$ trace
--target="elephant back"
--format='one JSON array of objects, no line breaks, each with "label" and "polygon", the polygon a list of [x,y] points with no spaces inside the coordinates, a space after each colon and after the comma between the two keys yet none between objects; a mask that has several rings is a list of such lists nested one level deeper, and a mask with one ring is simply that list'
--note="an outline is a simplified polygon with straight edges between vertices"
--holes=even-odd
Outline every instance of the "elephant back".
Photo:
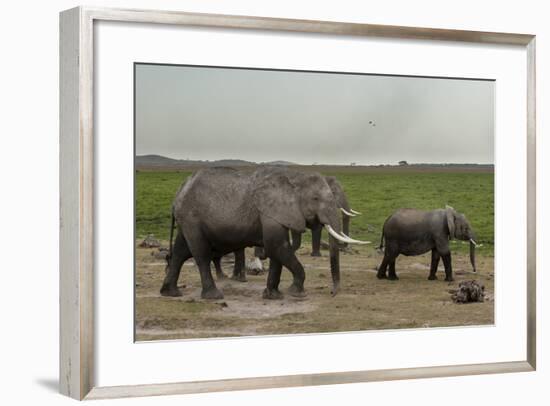
[{"label": "elephant back", "polygon": [[218,167],[199,170],[192,175],[179,190],[173,204],[175,217],[179,221],[189,216],[205,218],[215,218],[245,215],[247,198],[250,176],[232,168]]}]

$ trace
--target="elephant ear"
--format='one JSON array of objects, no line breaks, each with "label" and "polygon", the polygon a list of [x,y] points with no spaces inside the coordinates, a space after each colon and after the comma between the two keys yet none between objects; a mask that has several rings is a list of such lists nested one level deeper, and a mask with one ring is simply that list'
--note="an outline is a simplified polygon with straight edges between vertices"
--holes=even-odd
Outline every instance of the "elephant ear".
[{"label": "elephant ear", "polygon": [[446,210],[446,215],[447,223],[449,231],[449,238],[454,240],[455,236],[455,209],[450,206],[446,205],[445,212]]},{"label": "elephant ear", "polygon": [[278,223],[294,231],[301,233],[305,231],[305,219],[300,208],[298,195],[294,187],[290,182],[287,177],[281,174],[273,174],[264,177],[257,182],[253,192],[253,202],[261,214],[274,220]]},{"label": "elephant ear", "polygon": [[343,189],[341,185],[335,177],[331,176],[324,176],[336,200],[336,202],[339,208],[343,208],[349,211],[349,204]]}]

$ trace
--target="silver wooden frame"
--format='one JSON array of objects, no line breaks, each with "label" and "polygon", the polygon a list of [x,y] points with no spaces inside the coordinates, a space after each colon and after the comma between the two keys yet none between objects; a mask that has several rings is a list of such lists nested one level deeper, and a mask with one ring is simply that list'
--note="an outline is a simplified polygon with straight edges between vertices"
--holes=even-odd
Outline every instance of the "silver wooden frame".
[{"label": "silver wooden frame", "polygon": [[[77,7],[60,13],[60,300],[60,392],[76,399],[92,399],[253,389],[436,377],[530,371],[536,369],[536,196],[535,35],[470,31],[319,21],[161,11]],[[93,87],[94,45],[93,30],[94,22],[99,20],[231,28],[270,30],[411,39],[419,39],[496,44],[523,45],[527,51],[527,249],[527,352],[523,360],[495,363],[313,374],[127,386],[96,387],[94,383],[93,264],[93,166]]]}]

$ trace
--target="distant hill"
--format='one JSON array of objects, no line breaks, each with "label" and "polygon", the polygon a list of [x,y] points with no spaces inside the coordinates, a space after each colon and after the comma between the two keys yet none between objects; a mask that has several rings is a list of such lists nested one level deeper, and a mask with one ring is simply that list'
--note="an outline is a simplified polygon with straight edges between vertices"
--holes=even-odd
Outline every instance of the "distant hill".
[{"label": "distant hill", "polygon": [[[238,167],[247,166],[254,166],[259,164],[250,161],[235,159],[225,159],[212,161],[202,160],[180,160],[157,155],[137,155],[135,161],[136,169],[149,169],[172,168],[170,169],[178,168],[197,167],[220,166]],[[274,161],[265,164],[285,166],[289,165],[297,165],[287,161]]]},{"label": "distant hill", "polygon": [[274,161],[262,163],[264,165],[283,166],[298,166],[298,164],[287,161],[277,160],[278,161]]}]

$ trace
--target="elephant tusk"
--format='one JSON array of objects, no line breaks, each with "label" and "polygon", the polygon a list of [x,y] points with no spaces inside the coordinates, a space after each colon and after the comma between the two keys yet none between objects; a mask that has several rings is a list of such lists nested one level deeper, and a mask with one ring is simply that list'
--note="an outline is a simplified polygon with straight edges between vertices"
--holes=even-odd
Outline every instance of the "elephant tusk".
[{"label": "elephant tusk", "polygon": [[469,241],[477,248],[479,246],[471,237]]},{"label": "elephant tusk", "polygon": [[338,234],[329,224],[325,225],[329,234],[338,240],[345,243],[356,244],[369,244],[372,242],[368,241],[361,241],[353,239],[349,237],[342,233],[342,235]]},{"label": "elephant tusk", "polygon": [[372,242],[368,241],[362,241],[353,239],[342,232],[340,232],[340,236],[345,239],[345,242],[353,244],[369,244]]},{"label": "elephant tusk", "polygon": [[345,210],[344,208],[340,208],[340,209],[343,213],[349,217],[354,217],[357,215],[355,214],[354,214]]},{"label": "elephant tusk", "polygon": [[349,210],[354,214],[359,215],[363,214],[362,213],[352,209]]},{"label": "elephant tusk", "polygon": [[349,243],[354,244],[358,244],[362,245],[371,244],[371,241],[364,241],[353,239],[350,237],[346,235],[342,232],[341,234],[347,239]]},{"label": "elephant tusk", "polygon": [[337,233],[331,226],[327,224],[326,227],[329,234],[338,240],[346,243],[348,242],[345,238]]}]

